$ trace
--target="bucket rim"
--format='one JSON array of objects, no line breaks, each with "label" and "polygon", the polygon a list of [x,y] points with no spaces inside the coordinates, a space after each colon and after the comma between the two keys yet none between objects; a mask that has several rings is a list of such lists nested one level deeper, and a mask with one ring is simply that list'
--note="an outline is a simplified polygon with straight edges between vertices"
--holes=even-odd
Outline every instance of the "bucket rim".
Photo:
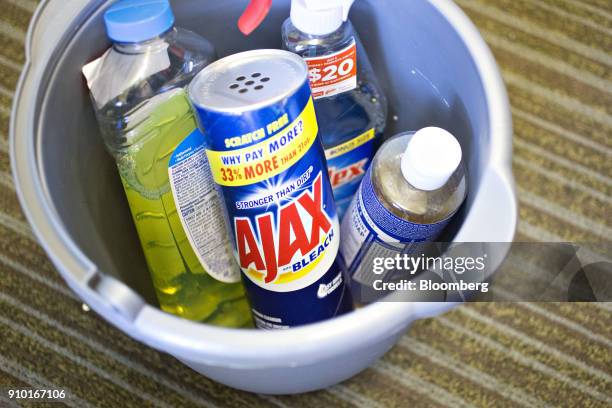
[{"label": "bucket rim", "polygon": [[[20,203],[39,241],[70,287],[105,319],[133,337],[153,347],[170,353],[183,360],[202,362],[213,365],[243,367],[268,367],[310,364],[319,360],[350,352],[402,331],[416,318],[431,316],[450,308],[455,304],[380,302],[333,319],[287,330],[271,332],[222,328],[195,323],[166,313],[146,303],[127,286],[104,274],[86,257],[69,235],[55,211],[41,183],[36,152],[36,120],[28,122],[28,118],[36,118],[39,102],[43,99],[39,88],[34,85],[44,77],[46,67],[59,51],[55,49],[35,50],[34,41],[47,33],[40,25],[49,24],[50,5],[61,3],[63,15],[52,14],[56,24],[71,24],[100,6],[108,0],[83,0],[66,5],[60,0],[46,0],[38,7],[26,36],[26,62],[15,93],[10,124],[10,153],[12,170]],[[480,76],[488,110],[490,142],[490,154],[485,169],[494,173],[511,203],[511,212],[506,229],[495,239],[500,242],[512,242],[516,223],[516,199],[511,167],[512,141],[512,125],[507,93],[498,68],[490,50],[473,24],[458,6],[449,0],[423,0],[431,4],[454,29],[468,50]],[[114,288],[123,286],[122,299],[107,299],[99,293],[100,281]],[[360,341],[349,349],[345,338],[358,337]],[[457,236],[458,241],[462,240],[462,225]],[[58,43],[63,43],[64,38],[58,38]]]}]

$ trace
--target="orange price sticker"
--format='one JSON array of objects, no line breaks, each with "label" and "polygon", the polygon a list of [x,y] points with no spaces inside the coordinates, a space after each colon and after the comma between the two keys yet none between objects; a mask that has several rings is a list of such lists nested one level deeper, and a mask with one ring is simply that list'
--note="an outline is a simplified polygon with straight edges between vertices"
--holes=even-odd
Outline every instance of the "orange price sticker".
[{"label": "orange price sticker", "polygon": [[309,71],[309,79],[313,97],[316,99],[322,97],[330,96],[342,93],[356,88],[357,82],[356,42],[353,40],[350,45],[336,53],[319,57],[305,58]]}]

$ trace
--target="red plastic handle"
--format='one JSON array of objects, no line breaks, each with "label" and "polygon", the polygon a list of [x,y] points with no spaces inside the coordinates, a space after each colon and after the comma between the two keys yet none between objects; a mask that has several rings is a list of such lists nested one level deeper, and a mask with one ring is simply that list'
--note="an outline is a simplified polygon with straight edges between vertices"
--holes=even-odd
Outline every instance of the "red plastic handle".
[{"label": "red plastic handle", "polygon": [[238,28],[244,35],[248,35],[256,29],[266,17],[272,4],[272,0],[251,0],[251,1],[241,16],[238,21]]}]

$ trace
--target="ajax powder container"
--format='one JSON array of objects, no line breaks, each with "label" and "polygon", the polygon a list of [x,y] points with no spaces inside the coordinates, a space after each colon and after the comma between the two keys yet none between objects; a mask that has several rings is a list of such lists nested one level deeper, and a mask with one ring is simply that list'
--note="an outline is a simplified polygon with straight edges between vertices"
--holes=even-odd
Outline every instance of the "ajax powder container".
[{"label": "ajax powder container", "polygon": [[292,0],[290,16],[282,26],[282,39],[284,48],[301,56],[306,62],[321,136],[327,160],[329,173],[340,218],[348,206],[375,153],[386,124],[387,108],[386,99],[380,87],[365,51],[348,17],[353,0]]},{"label": "ajax powder container", "polygon": [[259,328],[285,328],[314,322],[333,317],[352,310],[352,301],[336,258],[340,242],[338,217],[325,164],[323,147],[318,136],[318,127],[304,61],[296,55],[283,50],[255,50],[232,55],[213,63],[196,76],[189,88],[189,95],[196,109],[200,126],[205,132],[207,152],[213,176],[222,194],[235,251],[256,324]]},{"label": "ajax powder container", "polygon": [[204,147],[204,137],[198,129],[194,113],[184,89],[198,72],[214,60],[214,50],[210,43],[196,34],[173,26],[174,17],[168,0],[122,0],[113,4],[104,15],[107,33],[114,44],[103,56],[83,67],[96,115],[106,147],[115,159],[160,305],[163,310],[186,318],[211,324],[234,327],[252,327],[252,319],[223,218],[222,206],[212,178]]},{"label": "ajax powder container", "polygon": [[378,151],[352,202],[342,223],[341,257],[351,279],[351,288],[354,293],[364,293],[370,289],[374,279],[380,279],[385,277],[372,274],[374,258],[393,258],[400,254],[414,255],[424,247],[422,243],[435,240],[461,205],[467,194],[467,183],[460,145],[453,135],[441,128],[427,127],[415,132],[402,133],[387,140]]}]

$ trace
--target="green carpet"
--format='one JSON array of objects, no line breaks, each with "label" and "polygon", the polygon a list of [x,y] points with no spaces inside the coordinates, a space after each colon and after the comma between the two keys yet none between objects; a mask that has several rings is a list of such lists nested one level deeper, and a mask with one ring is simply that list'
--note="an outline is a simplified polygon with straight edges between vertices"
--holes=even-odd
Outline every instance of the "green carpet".
[{"label": "green carpet", "polygon": [[[236,391],[202,377],[171,357],[134,341],[90,311],[73,295],[37,244],[17,201],[10,172],[7,140],[11,101],[23,61],[23,39],[36,2],[30,0],[1,0],[0,39],[4,45],[0,51],[0,389],[20,387],[63,388],[71,395],[68,405],[116,407],[133,406],[357,406],[474,407],[534,406],[603,407],[612,405],[612,305],[606,304],[499,303],[466,305],[437,318],[416,322],[395,348],[372,367],[352,379],[327,390],[297,396],[269,397]],[[546,241],[611,242],[612,162],[612,3],[608,0],[461,0],[457,1],[481,31],[500,64],[510,95],[515,130],[513,163],[520,203],[520,220],[516,239],[520,241]],[[0,395],[0,407],[12,403]]]}]

